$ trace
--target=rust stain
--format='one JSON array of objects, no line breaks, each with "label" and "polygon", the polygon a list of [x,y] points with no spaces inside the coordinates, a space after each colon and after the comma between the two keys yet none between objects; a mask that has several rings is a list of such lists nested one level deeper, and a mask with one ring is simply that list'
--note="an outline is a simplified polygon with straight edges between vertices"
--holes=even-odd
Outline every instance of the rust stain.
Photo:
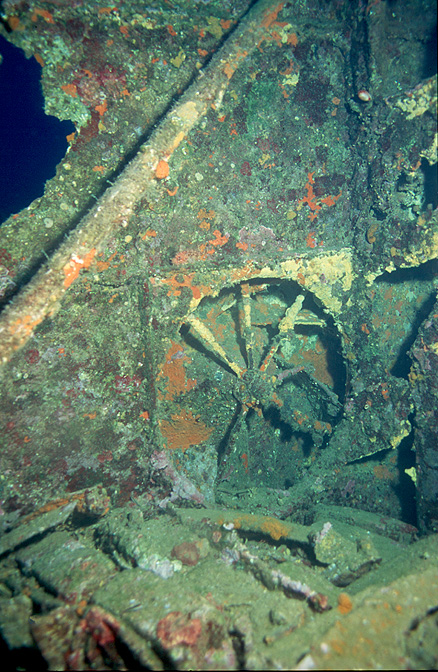
[{"label": "rust stain", "polygon": [[73,254],[70,260],[63,268],[65,276],[64,281],[64,287],[67,288],[76,280],[82,267],[88,270],[96,253],[96,249],[94,248],[87,253],[82,258],[77,255]]},{"label": "rust stain", "polygon": [[319,339],[314,350],[310,349],[306,349],[301,352],[303,359],[312,363],[315,369],[314,374],[317,379],[332,388],[334,387],[334,380],[330,370],[327,350]]},{"label": "rust stain", "polygon": [[282,537],[287,537],[289,532],[289,528],[285,524],[278,520],[274,518],[267,518],[261,525],[261,531],[268,534],[275,540],[278,540]]},{"label": "rust stain", "polygon": [[181,290],[184,286],[191,289],[194,299],[199,299],[203,296],[207,295],[211,293],[211,287],[201,285],[197,286],[192,284],[195,274],[194,272],[189,274],[183,274],[179,273],[173,275],[169,278],[164,279],[163,283],[171,285],[167,295],[180,296],[181,294]]},{"label": "rust stain", "polygon": [[298,210],[304,204],[308,205],[311,211],[308,218],[312,221],[317,218],[318,214],[322,207],[321,203],[330,207],[336,204],[336,202],[342,194],[342,189],[337,196],[330,195],[318,200],[314,191],[313,186],[315,183],[313,176],[315,171],[311,172],[308,172],[308,180],[305,186],[307,193],[303,198],[298,201]]},{"label": "rust stain", "polygon": [[277,22],[277,18],[279,13],[282,9],[284,5],[284,2],[280,2],[275,8],[268,8],[265,13],[264,17],[261,24],[264,28],[270,28],[273,24]]},{"label": "rust stain", "polygon": [[378,465],[374,466],[373,471],[375,477],[380,480],[388,480],[393,481],[396,477],[396,475],[389,470],[385,465]]},{"label": "rust stain", "polygon": [[344,615],[349,613],[352,609],[353,608],[353,604],[350,597],[345,593],[340,593],[338,597],[338,607],[337,607],[339,612]]},{"label": "rust stain", "polygon": [[160,180],[165,178],[168,177],[169,173],[169,166],[167,161],[163,159],[161,159],[158,163],[155,172],[155,177]]},{"label": "rust stain", "polygon": [[167,445],[169,449],[174,450],[179,448],[184,451],[191,447],[199,444],[208,439],[213,430],[200,421],[200,416],[194,416],[191,411],[182,410],[179,414],[173,414],[170,421],[166,420],[161,422],[161,431],[163,435],[167,440]]},{"label": "rust stain", "polygon": [[61,89],[67,94],[75,98],[77,97],[77,88],[75,84],[71,83],[68,84],[62,85],[61,84]]},{"label": "rust stain", "polygon": [[168,382],[166,386],[167,390],[165,394],[159,393],[160,398],[168,400],[173,400],[176,395],[184,394],[194,388],[197,382],[197,379],[187,379],[184,366],[184,362],[192,362],[191,358],[185,355],[184,350],[182,346],[172,341],[172,344],[166,356],[166,362],[162,365],[159,373],[157,377],[157,381],[163,378],[167,378]]},{"label": "rust stain", "polygon": [[16,320],[11,326],[10,332],[15,335],[20,335],[20,341],[25,340],[26,336],[31,334],[37,325],[41,323],[43,319],[42,317],[38,317],[33,319],[31,315],[24,315],[23,317]]}]

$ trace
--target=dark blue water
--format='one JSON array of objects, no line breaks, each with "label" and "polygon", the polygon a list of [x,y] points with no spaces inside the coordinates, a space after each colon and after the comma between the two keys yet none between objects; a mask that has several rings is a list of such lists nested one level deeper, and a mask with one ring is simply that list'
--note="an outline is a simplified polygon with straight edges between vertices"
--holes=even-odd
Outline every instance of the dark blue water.
[{"label": "dark blue water", "polygon": [[3,58],[0,68],[0,222],[27,206],[36,198],[43,194],[45,182],[55,175],[56,166],[64,156],[68,146],[66,136],[76,129],[70,121],[61,121],[44,113],[44,102],[40,81],[42,68],[34,58],[26,59],[23,51],[12,45],[0,35],[0,52]]}]

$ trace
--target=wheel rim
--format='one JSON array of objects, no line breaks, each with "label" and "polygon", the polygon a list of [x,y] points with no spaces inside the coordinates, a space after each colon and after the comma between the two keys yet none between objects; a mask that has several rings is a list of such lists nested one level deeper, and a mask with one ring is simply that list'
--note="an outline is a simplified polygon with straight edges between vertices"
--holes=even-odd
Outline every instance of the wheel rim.
[{"label": "wheel rim", "polygon": [[341,418],[345,383],[345,369],[341,353],[341,338],[330,315],[325,313],[320,301],[293,280],[261,277],[224,287],[217,296],[203,298],[182,322],[173,355],[183,360],[187,384],[173,399],[162,399],[160,416],[166,418],[159,426],[169,448],[176,448],[187,427],[193,434],[192,443],[182,443],[182,453],[189,446],[213,446],[218,459],[218,480],[233,480],[233,474],[242,473],[249,483],[282,487],[314,457],[316,451],[328,443],[334,426]]}]

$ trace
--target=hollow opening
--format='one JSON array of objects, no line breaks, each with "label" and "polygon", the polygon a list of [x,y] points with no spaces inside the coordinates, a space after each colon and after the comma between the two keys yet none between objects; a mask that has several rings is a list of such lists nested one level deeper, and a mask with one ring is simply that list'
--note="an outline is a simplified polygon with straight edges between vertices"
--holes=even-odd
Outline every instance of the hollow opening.
[{"label": "hollow opening", "polygon": [[46,181],[55,175],[57,165],[65,155],[68,147],[66,136],[75,131],[73,123],[69,121],[61,121],[55,117],[44,114],[44,99],[40,83],[42,68],[34,58],[27,59],[23,51],[0,36],[0,52],[2,59],[0,66],[0,221],[4,221],[12,214],[17,213],[43,194]]}]

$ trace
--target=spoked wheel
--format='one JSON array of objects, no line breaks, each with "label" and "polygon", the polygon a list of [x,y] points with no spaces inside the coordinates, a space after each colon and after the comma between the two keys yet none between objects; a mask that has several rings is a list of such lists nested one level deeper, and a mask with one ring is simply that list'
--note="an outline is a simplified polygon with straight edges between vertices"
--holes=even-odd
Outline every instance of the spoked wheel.
[{"label": "spoked wheel", "polygon": [[[332,320],[316,302],[312,295],[293,281],[268,278],[246,281],[224,289],[215,298],[205,297],[185,319],[180,329],[181,342],[179,358],[183,358],[187,385],[184,394],[172,400],[174,422],[190,413],[194,430],[204,428],[205,440],[214,444],[218,457],[218,480],[230,480],[233,473],[242,469],[249,483],[284,487],[285,481],[294,482],[293,473],[311,459],[314,451],[326,444],[341,413],[345,381],[345,371],[340,353],[340,337]],[[175,412],[175,400],[185,411]]]}]

